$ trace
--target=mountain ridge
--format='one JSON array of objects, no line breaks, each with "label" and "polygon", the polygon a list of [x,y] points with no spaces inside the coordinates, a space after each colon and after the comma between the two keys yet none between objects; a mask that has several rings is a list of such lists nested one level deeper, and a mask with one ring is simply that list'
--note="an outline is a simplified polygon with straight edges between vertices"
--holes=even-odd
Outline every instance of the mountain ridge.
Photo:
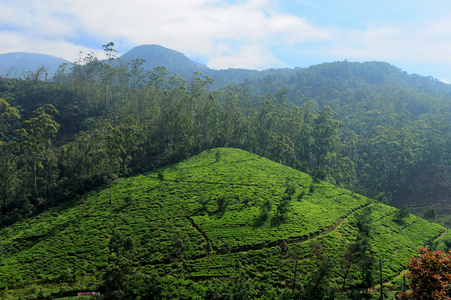
[{"label": "mountain ridge", "polygon": [[[261,79],[269,75],[274,76],[290,76],[301,70],[310,69],[314,69],[321,70],[337,62],[326,62],[314,65],[304,68],[275,68],[260,70],[236,68],[220,69],[211,69],[207,65],[200,63],[194,61],[181,52],[155,44],[144,44],[135,47],[117,57],[126,62],[130,62],[135,59],[145,59],[143,66],[145,71],[151,71],[158,66],[165,66],[170,75],[177,75],[189,82],[193,76],[193,72],[199,72],[207,76],[212,77],[215,81],[212,85],[212,89],[224,87],[229,84],[243,84],[245,80],[254,81]],[[34,72],[39,68],[43,66],[48,68],[48,79],[52,78],[58,68],[62,63],[71,63],[64,59],[45,54],[38,53],[18,52],[0,54],[0,76],[18,78],[22,77],[28,72]],[[385,65],[386,70],[391,69],[391,72],[396,69],[401,73],[408,74],[397,67],[386,62],[376,62]],[[430,80],[440,81],[432,77],[422,76],[414,74],[409,75],[418,78],[427,78]],[[370,80],[378,80],[377,75],[372,74]],[[345,61],[340,62],[352,64],[356,62]],[[374,62],[363,62],[358,64],[374,63]],[[444,85],[450,86],[441,82]]]},{"label": "mountain ridge", "polygon": [[16,78],[20,78],[26,76],[27,72],[35,72],[38,68],[43,67],[48,68],[47,72],[49,73],[49,79],[53,77],[53,75],[57,70],[60,65],[64,63],[70,63],[67,60],[49,55],[40,53],[16,52],[9,52],[11,53],[0,54],[0,76]]}]

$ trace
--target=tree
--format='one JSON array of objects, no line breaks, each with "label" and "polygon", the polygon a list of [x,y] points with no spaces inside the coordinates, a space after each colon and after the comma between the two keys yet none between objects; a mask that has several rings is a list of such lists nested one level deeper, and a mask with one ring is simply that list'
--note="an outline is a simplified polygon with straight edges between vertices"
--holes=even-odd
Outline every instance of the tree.
[{"label": "tree", "polygon": [[19,147],[17,143],[10,142],[8,143],[0,141],[0,153],[3,153],[0,156],[0,199],[2,199],[3,206],[2,207],[3,211],[5,211],[7,202],[11,199],[11,190],[13,190],[14,183],[18,178],[17,157]]},{"label": "tree", "polygon": [[118,178],[118,172],[120,164],[121,154],[122,145],[124,140],[124,136],[122,132],[116,127],[114,127],[109,124],[107,124],[104,129],[106,165],[107,171],[107,179],[109,183],[110,192],[109,203],[110,205],[112,201],[112,187],[113,181]]},{"label": "tree", "polygon": [[388,201],[389,203],[387,196],[386,198],[385,192],[381,192],[375,197],[374,198],[374,199],[384,204],[388,204]]},{"label": "tree", "polygon": [[347,247],[345,252],[340,256],[339,265],[338,265],[343,282],[342,281],[341,289],[342,291],[346,291],[346,284],[347,280],[351,274],[353,266],[355,262],[355,248],[353,244],[351,244],[351,245]]},{"label": "tree", "polygon": [[[33,172],[34,200],[34,204],[38,205],[38,185],[37,181],[38,177],[38,166],[43,162],[47,161],[51,145],[51,140],[56,134],[60,126],[55,120],[53,116],[59,113],[54,106],[50,104],[47,104],[42,107],[37,108],[33,113],[34,117],[24,122],[26,128],[22,128],[20,131],[27,156],[31,160],[33,167]],[[46,187],[49,183],[49,176],[46,179]],[[48,168],[44,167],[46,173]]]},{"label": "tree", "polygon": [[362,211],[355,214],[355,219],[353,223],[357,227],[358,231],[355,242],[350,246],[351,248],[350,252],[353,253],[353,260],[355,261],[358,268],[359,286],[364,289],[364,290],[367,295],[373,284],[373,273],[375,260],[371,242],[371,236],[373,229],[372,206],[367,206]]},{"label": "tree", "polygon": [[171,245],[171,255],[175,260],[175,258],[179,258],[180,261],[183,261],[183,256],[186,249],[186,247],[182,239],[177,235],[175,235]]},{"label": "tree", "polygon": [[115,58],[115,54],[117,51],[113,48],[114,44],[113,42],[109,42],[108,44],[102,46],[108,59],[108,64],[102,64],[102,72],[103,70],[102,78],[105,85],[105,100],[106,110],[107,112],[109,107],[110,101],[110,93],[111,93],[109,89],[113,82],[116,74],[115,74],[117,70],[113,67],[112,67],[111,63]]},{"label": "tree", "polygon": [[115,58],[115,54],[117,51],[112,47],[114,46],[114,42],[110,42],[107,44],[102,46],[102,48],[104,48],[105,53],[108,59],[111,60]]},{"label": "tree", "polygon": [[425,211],[423,215],[425,219],[431,220],[435,219],[436,213],[435,214],[435,209],[432,207],[429,208]]},{"label": "tree", "polygon": [[278,271],[279,279],[279,287],[282,287],[282,263],[284,258],[289,252],[289,246],[285,239],[283,240],[276,249],[279,255]]},{"label": "tree", "polygon": [[331,272],[333,268],[333,262],[331,258],[324,249],[321,241],[317,239],[318,240],[313,240],[310,244],[312,252],[315,258],[317,264],[315,270],[311,274],[311,280],[310,285],[308,289],[308,294],[316,298],[320,298],[321,296],[327,288],[327,278]]},{"label": "tree", "polygon": [[210,242],[208,241],[207,240],[205,245],[206,246],[204,246],[207,259],[208,263],[212,262],[211,261],[211,256],[214,252],[213,248]]},{"label": "tree", "polygon": [[109,263],[103,276],[106,293],[108,299],[123,299],[122,297],[118,297],[119,295],[123,296],[127,291],[130,283],[131,273],[132,272],[131,265],[134,255],[134,245],[133,240],[129,237],[127,237],[119,231],[115,231],[111,236],[108,247],[109,249]]},{"label": "tree", "polygon": [[14,107],[11,107],[8,102],[7,103],[5,99],[1,98],[0,99],[0,138],[1,138],[9,127],[10,125],[9,123],[20,118],[20,115],[18,109]]},{"label": "tree", "polygon": [[332,119],[333,112],[329,106],[324,106],[315,119],[313,123],[313,130],[314,138],[313,151],[312,155],[316,158],[313,162],[313,167],[321,166],[324,162],[325,158],[329,152],[333,152],[337,148],[339,144],[338,135],[338,130],[343,124],[342,122]]},{"label": "tree", "polygon": [[451,250],[447,253],[443,251],[439,250],[431,252],[424,248],[419,248],[420,254],[417,258],[412,256],[407,266],[409,270],[405,277],[410,279],[410,291],[398,293],[398,296],[402,299],[422,299],[426,300],[439,299],[451,299]]},{"label": "tree", "polygon": [[269,218],[271,210],[272,210],[272,203],[270,199],[268,199],[262,203],[260,207],[261,211],[260,213],[259,220],[260,222],[264,222]]},{"label": "tree", "polygon": [[394,219],[395,222],[401,225],[403,225],[405,224],[405,220],[409,217],[410,213],[410,212],[406,204],[399,208],[401,209],[396,210],[395,214]]},{"label": "tree", "polygon": [[17,143],[1,140],[10,127],[10,123],[20,118],[19,111],[15,107],[11,107],[3,98],[0,98],[0,153],[2,153],[0,156],[0,197],[3,203],[3,210],[5,209],[6,203],[10,197],[9,193],[12,183],[17,175],[16,154],[18,147]]}]

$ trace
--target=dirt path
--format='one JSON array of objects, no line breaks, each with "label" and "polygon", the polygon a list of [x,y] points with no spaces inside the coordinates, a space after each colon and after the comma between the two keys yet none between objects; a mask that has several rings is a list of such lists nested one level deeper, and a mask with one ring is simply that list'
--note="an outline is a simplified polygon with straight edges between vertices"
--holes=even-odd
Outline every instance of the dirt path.
[{"label": "dirt path", "polygon": [[444,237],[447,233],[447,229],[445,227],[445,230],[439,235],[433,240],[436,241]]},{"label": "dirt path", "polygon": [[[251,245],[238,246],[231,249],[231,253],[246,252],[252,250],[260,250],[264,248],[274,247],[281,244],[284,241],[286,241],[288,244],[305,242],[309,240],[315,239],[332,231],[334,231],[346,220],[355,213],[360,210],[372,204],[371,203],[367,203],[351,212],[347,217],[341,218],[335,223],[329,227],[326,228],[318,232],[307,235],[302,236],[294,237],[284,240],[284,239],[277,240],[275,241],[262,243]],[[225,254],[220,251],[216,250],[218,254]]]},{"label": "dirt path", "polygon": [[191,224],[195,231],[199,232],[202,236],[205,242],[211,244],[207,236],[202,230],[194,221],[191,217],[188,216],[187,218]]}]

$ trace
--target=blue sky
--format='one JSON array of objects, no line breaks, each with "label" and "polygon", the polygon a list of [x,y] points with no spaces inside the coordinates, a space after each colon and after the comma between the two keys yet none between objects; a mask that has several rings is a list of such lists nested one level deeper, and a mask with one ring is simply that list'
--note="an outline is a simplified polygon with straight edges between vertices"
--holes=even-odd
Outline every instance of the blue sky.
[{"label": "blue sky", "polygon": [[314,64],[339,60],[358,61],[386,61],[408,72],[433,77],[451,83],[451,1],[357,0],[281,0],[277,1],[261,0],[96,0],[1,0],[0,8],[0,53],[17,52],[35,52],[48,54],[74,61],[83,53],[93,52],[102,57],[101,46],[113,40],[119,53],[123,53],[138,45],[147,44],[158,44],[181,52],[195,60],[217,69],[230,68],[242,68],[259,69],[283,67],[307,67]]}]

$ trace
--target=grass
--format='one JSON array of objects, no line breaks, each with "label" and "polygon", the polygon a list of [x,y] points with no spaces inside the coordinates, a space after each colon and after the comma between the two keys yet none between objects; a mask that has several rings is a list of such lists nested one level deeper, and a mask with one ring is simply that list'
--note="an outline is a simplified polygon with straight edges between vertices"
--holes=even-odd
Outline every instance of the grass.
[{"label": "grass", "polygon": [[[0,262],[0,287],[3,291],[2,297],[6,299],[42,291],[48,295],[64,291],[84,289],[96,290],[102,284],[102,274],[109,262],[108,240],[116,230],[134,239],[135,251],[132,267],[135,272],[204,280],[215,277],[236,278],[244,274],[253,281],[279,285],[279,266],[282,271],[282,285],[288,285],[293,275],[295,257],[299,258],[299,282],[306,282],[318,263],[313,256],[310,244],[320,240],[324,252],[335,262],[332,282],[339,283],[338,263],[344,250],[355,238],[357,230],[353,224],[354,215],[364,206],[372,206],[373,229],[372,242],[376,257],[383,260],[384,278],[388,281],[402,271],[410,256],[416,254],[418,248],[444,231],[442,227],[411,215],[402,227],[393,221],[394,209],[324,182],[316,182],[308,175],[241,150],[226,148],[220,148],[206,151],[183,162],[131,178],[117,180],[113,187],[113,203],[109,205],[109,188],[100,189],[11,226],[0,229],[2,258]],[[181,238],[185,246],[184,262],[171,255],[174,238]],[[277,208],[287,196],[287,186],[294,188],[294,193],[289,196],[287,212],[281,217]],[[290,252],[283,257],[278,253],[279,245],[285,240],[289,242]],[[272,207],[263,218],[262,204],[269,200]],[[213,250],[207,256],[206,243],[211,243]]]}]

